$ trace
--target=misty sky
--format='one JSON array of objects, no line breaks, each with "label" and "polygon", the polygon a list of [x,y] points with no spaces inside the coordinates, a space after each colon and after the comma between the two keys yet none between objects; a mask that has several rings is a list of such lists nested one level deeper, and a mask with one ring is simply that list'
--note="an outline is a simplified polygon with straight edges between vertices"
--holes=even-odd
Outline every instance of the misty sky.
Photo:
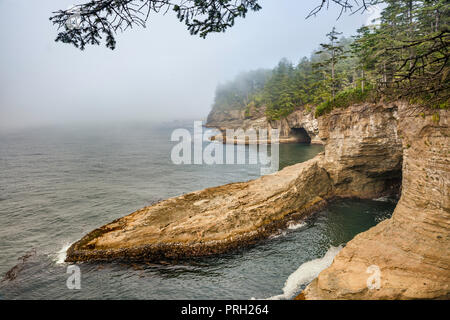
[{"label": "misty sky", "polygon": [[273,68],[283,56],[297,63],[302,56],[307,56],[325,40],[325,35],[334,25],[347,36],[354,34],[356,29],[370,20],[370,13],[344,16],[337,22],[338,8],[334,7],[320,13],[317,17],[305,20],[305,16],[319,0],[261,0],[262,11],[249,13],[246,19],[239,19],[234,27],[225,33],[209,35],[206,40],[191,35],[172,13],[165,15],[151,15],[146,29],[133,29],[117,36],[117,48],[113,51],[103,46],[89,47],[84,51],[54,41],[56,29],[48,19],[52,12],[85,1],[67,0],[0,0],[0,129],[18,127],[85,122],[98,123],[121,121],[164,121],[172,119],[204,119],[210,110],[216,85],[231,79],[241,71],[259,68]]}]

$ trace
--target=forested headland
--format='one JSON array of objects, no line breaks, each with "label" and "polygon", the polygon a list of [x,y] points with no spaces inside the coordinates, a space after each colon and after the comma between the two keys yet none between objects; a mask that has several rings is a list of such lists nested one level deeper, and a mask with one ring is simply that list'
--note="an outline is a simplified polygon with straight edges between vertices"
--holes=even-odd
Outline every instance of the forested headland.
[{"label": "forested headland", "polygon": [[277,120],[287,116],[299,107],[305,107],[308,112],[315,105],[315,115],[319,116],[336,108],[345,107],[351,104],[368,101],[373,102],[383,100],[402,100],[432,108],[448,109],[449,103],[449,57],[448,46],[450,41],[449,22],[449,5],[447,1],[439,0],[423,1],[402,0],[398,1],[386,1],[380,17],[371,24],[358,29],[356,34],[350,37],[343,37],[339,30],[333,28],[326,36],[327,41],[308,57],[303,57],[295,64],[284,58],[271,70],[263,69],[240,73],[233,81],[217,86],[213,110],[245,110],[245,115],[249,117],[259,109],[263,108],[268,119]]}]

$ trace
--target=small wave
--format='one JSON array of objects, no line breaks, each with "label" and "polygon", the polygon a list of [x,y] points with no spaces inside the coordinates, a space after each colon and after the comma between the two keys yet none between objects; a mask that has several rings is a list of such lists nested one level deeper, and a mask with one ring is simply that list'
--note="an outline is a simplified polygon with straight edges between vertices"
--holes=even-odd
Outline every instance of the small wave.
[{"label": "small wave", "polygon": [[309,283],[317,277],[321,271],[329,267],[333,261],[334,258],[339,252],[342,248],[342,244],[341,246],[335,247],[331,246],[324,256],[321,258],[315,259],[304,263],[294,272],[287,279],[283,288],[283,294],[277,295],[267,299],[269,300],[292,299],[299,290],[301,286]]},{"label": "small wave", "polygon": [[307,223],[305,222],[301,222],[297,223],[293,222],[290,222],[288,225],[288,229],[293,230],[295,230],[303,227],[307,225]]},{"label": "small wave", "polygon": [[71,245],[71,243],[65,243],[61,249],[61,250],[57,252],[55,260],[56,264],[63,264],[65,261],[67,255],[67,251]]},{"label": "small wave", "polygon": [[296,230],[303,227],[307,225],[307,223],[303,221],[304,222],[299,222],[297,223],[293,221],[292,221],[287,224],[287,230],[282,230],[283,229],[280,229],[274,234],[270,236],[269,235],[269,239],[275,239],[284,236],[285,236],[289,233],[286,231],[289,230]]}]

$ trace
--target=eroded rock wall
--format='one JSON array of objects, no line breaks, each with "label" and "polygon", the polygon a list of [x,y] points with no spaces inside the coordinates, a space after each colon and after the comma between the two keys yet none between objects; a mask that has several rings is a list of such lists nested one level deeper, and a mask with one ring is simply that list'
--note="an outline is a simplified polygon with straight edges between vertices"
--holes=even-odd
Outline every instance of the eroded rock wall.
[{"label": "eroded rock wall", "polygon": [[[315,144],[323,144],[323,142],[319,136],[319,122],[314,116],[314,108],[310,109],[300,108],[281,120],[271,121],[268,122],[268,128],[276,128],[280,129],[280,138],[287,141],[298,142],[305,142]],[[303,129],[308,136],[310,141],[305,141],[301,135],[297,134],[296,129]]]},{"label": "eroded rock wall", "polygon": [[329,114],[319,118],[318,126],[320,139],[325,142],[325,157],[323,165],[333,180],[334,192],[336,196],[347,197],[372,198],[381,196],[385,193],[391,195],[398,192],[401,180],[402,150],[402,142],[397,131],[399,119],[397,106],[393,104],[388,105],[378,104],[362,104],[343,109],[335,109]]},{"label": "eroded rock wall", "polygon": [[[450,145],[449,112],[445,110],[431,111],[414,108],[405,104],[400,104],[398,114],[398,135],[402,138],[403,156],[403,172],[401,197],[391,219],[385,220],[369,230],[356,236],[335,258],[333,264],[325,270],[306,288],[299,298],[316,299],[450,299]],[[380,269],[380,289],[369,289],[367,282],[370,273],[365,272],[373,264]]]},{"label": "eroded rock wall", "polygon": [[[288,143],[299,142],[317,144],[324,144],[319,135],[318,121],[314,116],[314,108],[307,108],[303,107],[296,110],[287,117],[280,120],[273,120],[269,121],[264,114],[264,107],[253,112],[251,116],[246,116],[244,111],[237,110],[223,111],[218,111],[214,110],[209,114],[206,126],[218,128],[224,135],[226,129],[237,129],[241,128],[245,130],[250,128],[259,129],[280,129],[280,143]],[[222,140],[226,142],[222,136],[218,136],[215,140]],[[299,133],[297,129],[303,129],[305,133]]]}]

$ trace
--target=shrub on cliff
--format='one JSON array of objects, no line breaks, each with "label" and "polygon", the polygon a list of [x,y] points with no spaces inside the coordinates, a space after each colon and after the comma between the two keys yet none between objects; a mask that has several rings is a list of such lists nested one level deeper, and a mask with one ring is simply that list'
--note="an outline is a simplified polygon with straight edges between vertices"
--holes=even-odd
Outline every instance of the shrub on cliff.
[{"label": "shrub on cliff", "polygon": [[373,100],[375,93],[372,86],[368,85],[364,90],[360,87],[348,89],[338,93],[334,99],[330,99],[317,106],[315,113],[315,116],[318,117],[324,114],[329,112],[335,108],[344,108],[349,106],[353,104],[360,103]]}]

